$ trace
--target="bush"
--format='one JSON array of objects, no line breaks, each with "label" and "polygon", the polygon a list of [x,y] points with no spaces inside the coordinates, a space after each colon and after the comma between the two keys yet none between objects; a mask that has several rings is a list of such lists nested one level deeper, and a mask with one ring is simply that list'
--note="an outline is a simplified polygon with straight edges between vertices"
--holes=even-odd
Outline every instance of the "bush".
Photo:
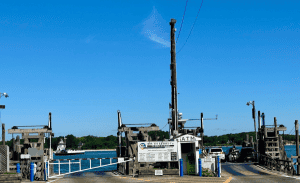
[{"label": "bush", "polygon": [[215,177],[215,175],[211,170],[207,168],[203,168],[202,171],[202,176],[205,177]]}]

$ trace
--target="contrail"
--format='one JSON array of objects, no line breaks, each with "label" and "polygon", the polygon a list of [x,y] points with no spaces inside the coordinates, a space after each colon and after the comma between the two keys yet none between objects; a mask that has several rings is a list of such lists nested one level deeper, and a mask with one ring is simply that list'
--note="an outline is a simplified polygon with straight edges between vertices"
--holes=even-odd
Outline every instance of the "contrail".
[{"label": "contrail", "polygon": [[153,10],[150,15],[143,23],[143,28],[142,33],[143,35],[151,40],[160,44],[164,46],[162,47],[170,47],[170,42],[165,39],[165,38],[169,36],[169,34],[165,32],[164,27],[163,29],[161,21],[163,21],[163,19],[161,16],[153,6]]}]

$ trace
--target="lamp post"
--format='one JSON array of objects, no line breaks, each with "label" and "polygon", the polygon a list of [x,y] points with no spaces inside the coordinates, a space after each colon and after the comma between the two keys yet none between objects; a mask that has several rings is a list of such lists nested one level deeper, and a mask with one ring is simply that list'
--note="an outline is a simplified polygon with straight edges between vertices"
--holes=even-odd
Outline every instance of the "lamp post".
[{"label": "lamp post", "polygon": [[256,128],[255,113],[255,101],[250,101],[246,103],[247,106],[252,105],[253,106],[252,111],[252,117],[254,121],[254,125],[256,140],[256,157],[258,161],[258,146],[257,133]]},{"label": "lamp post", "polygon": [[[0,122],[2,125],[2,142],[4,146],[5,144],[5,124],[2,124],[1,117],[1,109],[5,109],[5,105],[0,105]],[[0,91],[0,99],[3,95],[5,98],[9,97],[7,93],[1,93]]]}]

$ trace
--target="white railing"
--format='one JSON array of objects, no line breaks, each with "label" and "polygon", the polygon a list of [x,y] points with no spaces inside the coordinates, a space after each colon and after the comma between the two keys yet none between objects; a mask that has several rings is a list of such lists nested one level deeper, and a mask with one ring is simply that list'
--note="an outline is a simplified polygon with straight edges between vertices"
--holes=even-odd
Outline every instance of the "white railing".
[{"label": "white railing", "polygon": [[[116,159],[114,158],[88,158],[83,160],[89,160],[90,162],[90,168],[82,169],[81,162],[82,159],[69,159],[63,160],[65,159],[55,160],[59,162],[58,163],[50,163],[48,160],[48,167],[47,172],[48,178],[58,178],[56,177],[67,175],[73,173],[80,172],[93,169],[99,168],[107,166],[114,165],[120,163],[128,162],[129,161],[133,161],[135,158],[127,160],[122,160],[118,162],[114,163],[112,163],[112,159]],[[56,165],[54,164],[58,164],[58,175],[49,176],[51,175],[49,173],[50,165]],[[67,173],[61,174],[60,171],[60,165],[63,164],[69,164],[69,172]],[[101,166],[92,167],[91,164],[91,160],[95,160],[93,159],[99,159],[99,165]],[[71,172],[71,164],[79,164],[79,170]],[[102,159],[110,159],[110,164],[108,164],[102,165]],[[64,161],[70,161],[67,163],[62,163],[60,162],[61,160]],[[71,162],[71,160],[78,160],[78,162]]]}]

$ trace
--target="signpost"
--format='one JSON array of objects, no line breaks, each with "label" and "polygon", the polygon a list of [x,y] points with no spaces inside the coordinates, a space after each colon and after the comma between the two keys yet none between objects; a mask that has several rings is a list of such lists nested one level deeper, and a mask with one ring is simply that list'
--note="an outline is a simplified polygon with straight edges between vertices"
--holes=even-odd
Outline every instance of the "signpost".
[{"label": "signpost", "polygon": [[173,161],[177,161],[177,143],[173,141],[151,141],[147,142],[138,142],[138,162],[162,162]]}]

